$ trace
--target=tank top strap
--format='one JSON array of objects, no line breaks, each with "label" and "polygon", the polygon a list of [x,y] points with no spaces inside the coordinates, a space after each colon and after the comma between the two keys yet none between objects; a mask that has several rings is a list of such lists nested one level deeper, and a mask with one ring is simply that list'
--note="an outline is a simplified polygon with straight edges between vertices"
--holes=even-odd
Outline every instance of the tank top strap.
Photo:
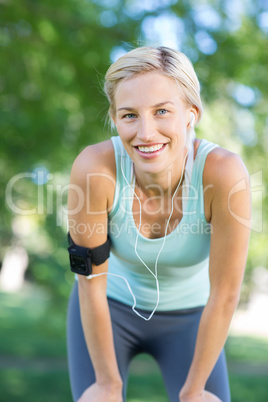
[{"label": "tank top strap", "polygon": [[191,181],[189,188],[189,196],[187,204],[187,213],[190,211],[200,211],[201,215],[204,216],[204,207],[203,184],[203,173],[206,160],[209,153],[218,146],[218,144],[212,143],[206,140],[201,140],[200,144],[197,151],[196,156],[194,160]]},{"label": "tank top strap", "polygon": [[186,211],[186,208],[188,200],[189,194],[189,190],[191,182],[193,168],[194,160],[194,151],[193,142],[188,153],[187,160],[185,168],[184,176],[184,180],[182,186],[182,208],[183,212]]},{"label": "tank top strap", "polygon": [[210,142],[204,139],[202,139],[198,148],[196,156],[194,162],[193,170],[192,183],[193,185],[197,184],[202,184],[203,182],[203,173],[206,160],[207,157],[210,152],[214,149],[219,146],[218,144]]},{"label": "tank top strap", "polygon": [[112,217],[117,211],[119,206],[122,202],[122,200],[126,202],[130,195],[126,196],[125,192],[129,190],[129,185],[128,187],[127,182],[132,185],[134,180],[134,173],[133,164],[131,159],[127,153],[123,145],[119,136],[112,136],[111,139],[113,144],[115,156],[116,168],[116,180],[114,200],[112,208],[108,216]]}]

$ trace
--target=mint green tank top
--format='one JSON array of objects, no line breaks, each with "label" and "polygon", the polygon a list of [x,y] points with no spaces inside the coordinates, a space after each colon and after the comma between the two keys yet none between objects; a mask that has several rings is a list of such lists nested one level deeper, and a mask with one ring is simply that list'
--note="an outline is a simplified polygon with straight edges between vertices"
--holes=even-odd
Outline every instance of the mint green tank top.
[{"label": "mint green tank top", "polygon": [[[166,236],[165,243],[158,260],[157,267],[157,276],[159,283],[159,298],[158,311],[168,311],[196,307],[205,305],[208,299],[210,287],[208,274],[210,243],[210,225],[206,220],[204,213],[203,180],[203,173],[205,161],[208,153],[219,145],[202,140],[198,148],[196,156],[190,168],[189,179],[187,203],[183,208],[183,217],[173,231]],[[135,296],[137,308],[152,311],[157,303],[157,294],[156,279],[144,265],[135,253],[135,243],[137,238],[137,251],[140,257],[144,261],[151,271],[155,273],[155,264],[158,253],[163,243],[164,238],[149,239],[138,233],[132,214],[133,194],[135,186],[133,163],[122,144],[119,136],[112,137],[115,154],[116,168],[116,185],[113,205],[108,217],[108,230],[112,245],[109,261],[109,272],[114,275],[107,275],[107,296],[131,306],[133,305],[133,298],[123,277],[127,280]]]}]

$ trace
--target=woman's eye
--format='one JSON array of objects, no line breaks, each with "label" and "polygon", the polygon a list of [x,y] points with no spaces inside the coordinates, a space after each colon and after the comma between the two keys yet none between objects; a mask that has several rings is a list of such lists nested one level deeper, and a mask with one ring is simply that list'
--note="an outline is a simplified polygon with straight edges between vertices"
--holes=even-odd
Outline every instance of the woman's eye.
[{"label": "woman's eye", "polygon": [[129,114],[126,114],[122,117],[128,119],[132,119],[136,117],[136,115],[132,113],[127,113]]},{"label": "woman's eye", "polygon": [[169,112],[165,109],[159,109],[157,112],[157,114],[162,115],[166,114],[167,113]]}]

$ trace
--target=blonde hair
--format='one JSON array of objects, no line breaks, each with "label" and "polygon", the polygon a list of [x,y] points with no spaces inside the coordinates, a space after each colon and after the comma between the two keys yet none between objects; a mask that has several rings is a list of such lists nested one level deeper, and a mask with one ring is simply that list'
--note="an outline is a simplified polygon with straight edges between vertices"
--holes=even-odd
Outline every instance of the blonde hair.
[{"label": "blonde hair", "polygon": [[200,85],[191,61],[182,53],[170,48],[161,46],[156,48],[152,47],[140,47],[132,50],[121,57],[114,63],[109,68],[105,76],[104,90],[108,99],[110,104],[109,111],[109,115],[111,119],[116,116],[115,93],[119,83],[132,78],[137,75],[156,70],[173,79],[177,82],[183,99],[189,107],[194,106],[198,112],[197,122],[202,118],[203,108],[200,96]]}]

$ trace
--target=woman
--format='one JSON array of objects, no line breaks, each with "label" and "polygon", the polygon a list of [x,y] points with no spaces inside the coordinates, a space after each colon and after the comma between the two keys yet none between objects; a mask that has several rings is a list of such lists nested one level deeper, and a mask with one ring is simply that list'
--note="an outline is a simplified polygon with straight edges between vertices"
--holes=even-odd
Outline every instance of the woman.
[{"label": "woman", "polygon": [[110,67],[106,75],[105,90],[110,103],[110,115],[119,135],[107,141],[87,147],[76,159],[72,169],[69,196],[69,223],[71,239],[78,246],[93,249],[106,243],[108,234],[111,241],[111,256],[99,265],[93,263],[91,276],[78,275],[70,300],[68,316],[68,356],[72,392],[75,401],[119,402],[125,400],[128,369],[131,359],[139,353],[149,353],[156,359],[161,369],[169,400],[173,402],[230,401],[227,369],[223,349],[231,319],[237,305],[247,256],[249,229],[241,224],[241,218],[250,219],[250,190],[247,170],[238,156],[205,140],[194,139],[194,128],[202,114],[199,83],[190,61],[181,53],[165,47],[154,48],[142,47],[133,50],[122,57]]}]

